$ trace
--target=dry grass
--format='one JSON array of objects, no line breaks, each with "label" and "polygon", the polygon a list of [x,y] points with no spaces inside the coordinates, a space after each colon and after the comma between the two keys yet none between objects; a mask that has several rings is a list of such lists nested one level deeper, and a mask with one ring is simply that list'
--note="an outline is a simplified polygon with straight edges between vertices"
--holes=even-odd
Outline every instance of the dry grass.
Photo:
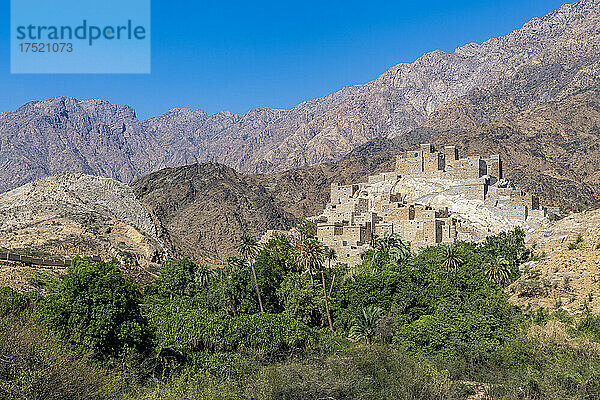
[{"label": "dry grass", "polygon": [[0,322],[0,398],[13,399],[38,399],[51,400],[84,399],[117,399],[120,387],[118,380],[88,362],[86,355],[75,353],[46,330],[36,317],[5,317]]}]

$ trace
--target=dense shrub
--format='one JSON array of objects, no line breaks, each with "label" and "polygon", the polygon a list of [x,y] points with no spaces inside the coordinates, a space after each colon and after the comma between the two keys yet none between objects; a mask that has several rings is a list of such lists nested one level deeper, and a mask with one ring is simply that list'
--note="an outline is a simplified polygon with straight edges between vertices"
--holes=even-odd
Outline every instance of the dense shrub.
[{"label": "dense shrub", "polygon": [[[504,287],[519,276],[519,265],[528,258],[520,229],[491,237],[482,243],[457,242],[451,246],[432,246],[415,254],[394,234],[373,240],[373,248],[363,255],[363,264],[350,274],[340,264],[329,268],[335,257],[318,243],[311,250],[322,249],[311,257],[313,271],[323,269],[326,285],[305,266],[295,240],[280,235],[261,246],[254,240],[250,258],[232,258],[223,269],[197,265],[188,260],[173,260],[163,265],[155,282],[144,289],[144,295],[112,265],[77,259],[53,294],[44,298],[35,294],[20,294],[5,288],[0,293],[0,398],[46,398],[233,399],[464,399],[469,397],[503,399],[575,399],[600,397],[600,349],[600,318],[588,312],[578,319],[561,313],[548,314],[544,308],[529,316],[509,304]],[[324,290],[328,293],[335,331],[328,330]],[[252,265],[266,313],[260,313]],[[25,315],[37,316],[35,327],[18,321]],[[125,387],[115,379],[116,374],[131,383]],[[44,329],[46,323],[59,334]]]},{"label": "dense shrub", "polygon": [[483,314],[468,312],[451,304],[446,304],[438,307],[435,313],[423,316],[413,323],[403,326],[395,336],[395,342],[403,345],[413,352],[438,353],[448,357],[461,357],[471,361],[485,359],[489,354],[497,349],[502,345],[512,332],[507,330],[507,325],[491,314]]},{"label": "dense shrub", "polygon": [[215,353],[226,352],[257,353],[267,356],[275,356],[294,351],[308,348],[315,345],[317,334],[306,325],[285,314],[252,314],[233,317],[223,313],[211,313],[199,308],[195,308],[190,300],[182,300],[178,302],[155,302],[147,306],[146,310],[150,320],[157,328],[157,337],[159,346],[177,348],[182,351],[191,352],[204,352]]},{"label": "dense shrub", "polygon": [[195,294],[196,288],[196,272],[199,267],[188,259],[182,259],[178,260],[170,260],[162,265],[159,272],[159,275],[148,290],[170,299],[183,296]]},{"label": "dense shrub", "polygon": [[115,356],[128,349],[143,352],[148,350],[152,343],[152,334],[145,318],[141,313],[139,304],[142,298],[141,293],[131,280],[124,278],[118,267],[110,263],[94,263],[86,259],[77,258],[73,260],[71,268],[60,284],[57,293],[48,297],[46,314],[51,326],[69,341],[99,356]]},{"label": "dense shrub", "polygon": [[8,287],[0,288],[0,318],[11,315],[15,316],[24,313],[38,303],[43,302],[43,298],[38,294],[34,292],[26,294],[20,293]]}]

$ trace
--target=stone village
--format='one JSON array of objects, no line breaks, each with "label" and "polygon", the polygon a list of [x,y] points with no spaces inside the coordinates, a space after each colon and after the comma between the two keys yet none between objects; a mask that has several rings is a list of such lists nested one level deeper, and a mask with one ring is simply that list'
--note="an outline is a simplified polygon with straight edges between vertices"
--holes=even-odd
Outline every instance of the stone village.
[{"label": "stone village", "polygon": [[[317,238],[337,253],[338,261],[352,266],[360,263],[360,254],[368,249],[373,235],[382,236],[387,233],[397,233],[415,249],[429,245],[450,244],[459,239],[482,238],[469,223],[446,207],[434,207],[430,201],[434,195],[452,196],[484,206],[499,218],[510,221],[514,226],[543,221],[551,210],[540,206],[538,198],[519,189],[503,178],[502,160],[498,154],[485,159],[479,156],[459,157],[458,148],[449,145],[438,151],[430,144],[422,144],[418,150],[407,151],[397,156],[395,170],[368,177],[368,182],[345,185],[332,183],[330,199],[321,215],[311,218],[317,225]],[[432,182],[443,183],[436,185],[427,185]],[[412,180],[413,185],[406,184]]]}]

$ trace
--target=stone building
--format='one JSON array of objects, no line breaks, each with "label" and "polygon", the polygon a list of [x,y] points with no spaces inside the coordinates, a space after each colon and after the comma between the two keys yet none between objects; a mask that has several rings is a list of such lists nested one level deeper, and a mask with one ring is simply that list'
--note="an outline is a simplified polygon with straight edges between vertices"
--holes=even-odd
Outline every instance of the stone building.
[{"label": "stone building", "polygon": [[[339,261],[352,266],[360,263],[360,254],[369,248],[374,235],[381,236],[387,233],[397,233],[415,249],[431,245],[452,243],[456,240],[463,221],[446,207],[432,207],[428,202],[432,197],[441,194],[474,202],[492,210],[495,215],[510,221],[525,221],[535,218],[545,218],[546,210],[541,208],[536,197],[517,189],[503,178],[502,160],[497,154],[487,158],[476,156],[460,158],[457,147],[447,146],[441,151],[437,151],[432,144],[421,144],[418,150],[407,151],[397,156],[395,170],[368,177],[367,182],[348,185],[332,184],[330,200],[321,214],[313,218],[317,224],[317,237],[326,245],[336,250]],[[413,186],[407,185],[407,179],[413,180]]]}]

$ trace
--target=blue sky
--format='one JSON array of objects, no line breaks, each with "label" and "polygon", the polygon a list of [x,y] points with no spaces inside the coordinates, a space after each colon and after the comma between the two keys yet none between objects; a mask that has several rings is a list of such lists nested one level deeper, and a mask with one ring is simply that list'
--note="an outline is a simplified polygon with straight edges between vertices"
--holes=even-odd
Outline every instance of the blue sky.
[{"label": "blue sky", "polygon": [[257,107],[290,108],[302,101],[326,95],[348,84],[361,84],[374,79],[390,67],[401,62],[412,62],[424,53],[437,49],[452,53],[456,47],[472,42],[480,43],[490,38],[507,34],[533,17],[541,16],[557,8],[566,1],[546,0],[383,1],[258,1],[252,2],[152,1],[152,73],[148,75],[10,75],[9,0],[1,0],[4,22],[0,26],[0,111],[10,111],[29,101],[64,95],[85,99],[100,98],[119,104],[128,104],[134,107],[141,119],[158,115],[175,107],[185,107],[213,112],[224,110],[242,113]]}]

